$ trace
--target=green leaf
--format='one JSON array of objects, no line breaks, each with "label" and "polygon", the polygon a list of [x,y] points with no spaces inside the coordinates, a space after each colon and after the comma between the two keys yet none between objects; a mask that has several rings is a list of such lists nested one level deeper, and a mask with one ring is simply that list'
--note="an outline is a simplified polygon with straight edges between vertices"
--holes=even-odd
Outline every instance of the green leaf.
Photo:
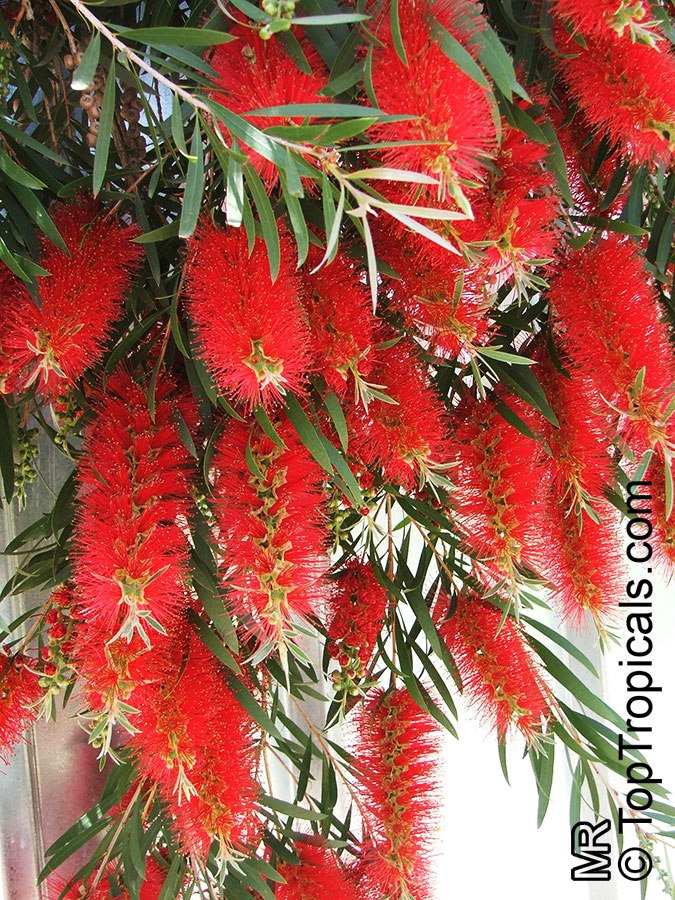
[{"label": "green leaf", "polygon": [[111,64],[106,80],[104,95],[99,122],[99,130],[94,155],[94,161],[92,187],[94,195],[98,195],[106,178],[109,152],[113,126],[116,97],[116,73],[115,58],[114,55]]},{"label": "green leaf", "polygon": [[78,91],[83,91],[91,86],[99,61],[101,45],[101,39],[100,32],[95,31],[83,55],[79,65],[73,74],[71,84],[72,89]]},{"label": "green leaf", "polygon": [[204,168],[203,145],[199,117],[196,117],[191,143],[190,158],[188,162],[187,173],[179,229],[179,237],[184,239],[190,237],[195,229],[200,215],[204,188]]},{"label": "green leaf", "polygon": [[354,13],[334,14],[310,16],[293,18],[291,23],[302,27],[325,26],[355,23],[368,20],[370,16],[364,14]]},{"label": "green leaf", "polygon": [[12,435],[12,430],[10,427],[10,411],[3,397],[0,397],[0,473],[2,477],[4,496],[7,502],[11,501],[14,491],[14,453]]},{"label": "green leaf", "polygon": [[189,157],[190,155],[186,144],[183,119],[183,115],[179,98],[175,93],[172,100],[171,131],[174,142],[180,153],[185,157]]},{"label": "green leaf", "polygon": [[155,28],[121,29],[116,34],[125,40],[131,40],[155,47],[164,45],[182,47],[207,47],[226,43],[234,39],[230,33],[207,29],[183,27],[155,27]]},{"label": "green leaf", "polygon": [[512,60],[495,31],[487,25],[479,34],[477,41],[481,47],[478,59],[488,72],[501,92],[510,100],[514,92],[518,94],[525,99],[529,99],[527,93],[518,82]]},{"label": "green leaf", "polygon": [[484,73],[473,57],[460,42],[436,21],[433,27],[433,32],[445,55],[456,64],[461,71],[484,88],[489,88],[489,83]]},{"label": "green leaf", "polygon": [[329,392],[324,399],[324,403],[336,429],[342,447],[345,453],[348,451],[348,433],[346,420],[338,398],[334,392]]},{"label": "green leaf", "polygon": [[326,814],[321,812],[306,809],[296,804],[273,797],[266,794],[262,794],[260,800],[262,805],[282,814],[288,816],[304,820],[315,821],[326,819]]},{"label": "green leaf", "polygon": [[34,190],[38,190],[45,187],[45,183],[29,172],[20,166],[0,148],[0,170],[11,179],[29,189]]},{"label": "green leaf", "polygon": [[293,394],[287,394],[285,403],[288,417],[298,436],[313,457],[327,473],[332,475],[334,470],[323,443],[315,427],[296,398]]},{"label": "green leaf", "polygon": [[268,194],[260,178],[251,165],[247,164],[244,168],[244,176],[257,210],[264,240],[266,244],[271,277],[275,281],[280,269],[281,252],[279,235],[276,220]]},{"label": "green leaf", "polygon": [[400,25],[399,0],[391,0],[390,9],[390,28],[394,47],[399,58],[404,65],[408,67],[408,61],[402,37]]},{"label": "green leaf", "polygon": [[543,822],[549,806],[554,772],[555,744],[552,740],[550,743],[545,744],[543,749],[538,753],[530,751],[530,758],[535,773],[538,796],[537,827],[539,828]]}]

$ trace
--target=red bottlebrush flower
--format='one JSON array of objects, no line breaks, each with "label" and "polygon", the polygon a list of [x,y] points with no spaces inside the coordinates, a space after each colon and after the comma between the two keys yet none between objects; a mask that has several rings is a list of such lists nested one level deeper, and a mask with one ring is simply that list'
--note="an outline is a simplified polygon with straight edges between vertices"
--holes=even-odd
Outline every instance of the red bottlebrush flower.
[{"label": "red bottlebrush flower", "polygon": [[401,342],[392,347],[378,352],[371,375],[372,381],[393,403],[374,398],[366,409],[361,405],[349,404],[346,415],[350,438],[350,453],[366,466],[380,469],[383,479],[411,490],[428,480],[436,478],[435,468],[445,463],[445,450],[447,425],[445,407],[439,398],[435,396],[428,375],[409,346]]},{"label": "red bottlebrush flower", "polygon": [[584,49],[562,29],[556,31],[556,41],[563,56],[557,60],[557,66],[563,81],[588,124],[612,145],[617,144],[623,155],[638,164],[669,164],[673,156],[672,134],[675,130],[675,92],[671,89],[675,79],[675,56],[667,50],[659,51],[652,47],[632,42],[628,36],[608,39],[588,38]]},{"label": "red bottlebrush flower", "polygon": [[[229,33],[234,39],[217,47],[208,60],[216,73],[211,94],[214,100],[251,122],[256,128],[264,130],[273,126],[301,125],[306,121],[305,116],[272,115],[250,116],[244,115],[256,109],[307,103],[325,103],[329,99],[319,93],[327,84],[328,73],[319,55],[312,45],[297,32],[306,59],[311,73],[300,70],[280,39],[262,40],[254,29],[236,26]],[[270,190],[276,183],[279,177],[275,165],[244,144],[243,150]]]},{"label": "red bottlebrush flower", "polygon": [[278,866],[278,872],[285,880],[286,884],[277,884],[275,888],[275,900],[316,900],[316,898],[335,898],[335,900],[361,900],[356,888],[350,881],[336,853],[327,848],[314,845],[307,842],[297,842],[296,851],[299,858],[299,864],[283,863]]},{"label": "red bottlebrush flower", "polygon": [[538,529],[533,541],[538,556],[537,569],[539,574],[547,579],[563,620],[570,620],[575,627],[579,627],[586,612],[590,613],[597,628],[602,633],[615,614],[625,581],[624,573],[618,561],[621,555],[618,528],[613,509],[605,503],[598,509],[600,524],[590,516],[574,513],[557,493],[553,492],[543,505],[542,514],[538,518]]},{"label": "red bottlebrush flower", "polygon": [[189,314],[194,324],[204,359],[221,391],[233,393],[235,400],[249,407],[260,402],[268,408],[287,391],[302,392],[310,360],[308,349],[309,335],[300,299],[301,285],[291,266],[292,253],[287,238],[282,239],[281,266],[277,279],[272,283],[265,242],[258,238],[250,256],[245,230],[233,228],[223,231],[205,219],[191,242],[191,252],[186,274]]},{"label": "red bottlebrush flower", "polygon": [[307,266],[303,275],[305,307],[312,339],[312,349],[317,361],[319,370],[332,390],[342,396],[347,389],[349,376],[353,378],[357,397],[367,390],[367,378],[372,368],[378,321],[372,311],[370,295],[360,269],[345,253],[338,253],[333,261],[313,273],[309,270],[320,263],[323,253],[313,245],[309,251]]},{"label": "red bottlebrush flower", "polygon": [[33,387],[41,398],[51,403],[67,392],[86,370],[99,361],[114,324],[123,311],[123,299],[143,255],[142,247],[132,241],[140,233],[135,226],[124,227],[113,217],[99,213],[97,201],[80,200],[56,208],[51,215],[68,249],[68,254],[44,238],[41,264],[51,274],[37,277],[40,305],[35,306],[24,291],[8,314],[7,330],[0,351],[5,358],[0,368],[14,375],[2,389],[24,391]]},{"label": "red bottlebrush flower", "polygon": [[554,190],[554,178],[544,166],[548,148],[505,125],[502,143],[494,162],[498,172],[489,177],[487,185],[473,203],[474,219],[456,223],[456,231],[465,243],[489,241],[482,265],[486,272],[490,289],[493,294],[504,284],[512,282],[518,294],[529,284],[529,269],[540,261],[552,259],[559,239],[555,224],[559,209],[559,200]]},{"label": "red bottlebrush flower", "polygon": [[29,668],[31,660],[20,654],[10,656],[5,648],[1,646],[0,651],[0,761],[6,765],[12,755],[14,746],[37,717],[36,705],[42,694],[39,682],[39,676]]},{"label": "red bottlebrush flower", "polygon": [[643,260],[636,244],[618,235],[610,235],[600,239],[595,245],[573,252],[560,264],[549,294],[550,302],[567,351],[575,367],[588,373],[606,401],[619,407],[623,414],[622,434],[635,452],[640,453],[650,447],[664,447],[667,443],[665,409],[672,396],[672,386],[675,381],[675,361],[666,324],[662,319],[655,289],[645,270]]},{"label": "red bottlebrush flower", "polygon": [[178,427],[173,420],[177,402],[170,397],[173,385],[167,375],[159,381],[155,393],[154,421],[150,413],[146,390],[124,370],[118,370],[95,401],[97,416],[88,427],[78,469],[79,507],[75,529],[74,577],[85,607],[86,618],[99,623],[127,640],[136,631],[147,639],[145,625],[165,626],[174,620],[183,605],[188,542],[182,525],[190,514],[190,458],[180,439]]},{"label": "red bottlebrush flower", "polygon": [[651,12],[648,3],[643,0],[552,0],[552,11],[572,26],[574,31],[590,37],[610,38],[623,35],[626,29],[631,40],[640,40],[645,43],[652,43],[661,36],[653,27],[654,23],[649,21]]},{"label": "red bottlebrush flower", "polygon": [[254,777],[256,756],[253,738],[253,722],[229,691],[221,666],[195,635],[179,634],[165,655],[161,677],[137,688],[133,700],[140,713],[133,719],[138,731],[128,742],[136,757],[141,773],[157,782],[185,851],[205,858],[214,838],[219,839],[221,855],[226,856],[232,849],[240,849],[257,836],[260,825],[255,813],[258,790]]},{"label": "red bottlebrush flower", "polygon": [[360,795],[365,837],[363,858],[359,866],[359,881],[367,896],[384,897],[399,900],[412,896],[417,900],[431,900],[433,890],[430,857],[433,847],[438,790],[438,759],[440,730],[435,720],[419,708],[406,690],[401,688],[386,693],[377,687],[356,710],[358,738],[354,761],[360,780]]},{"label": "red bottlebrush flower", "polygon": [[[529,551],[529,536],[533,514],[542,488],[535,470],[541,450],[538,442],[522,434],[500,415],[494,402],[478,401],[470,397],[456,408],[452,458],[456,465],[452,470],[453,487],[452,500],[456,518],[466,536],[465,542],[467,549],[477,555],[478,562],[486,566],[490,579],[505,580],[510,591],[516,587],[518,566],[521,562],[532,566],[533,558]],[[510,396],[507,403],[521,416],[528,414]]]},{"label": "red bottlebrush flower", "polygon": [[228,600],[246,628],[263,644],[271,644],[283,653],[293,634],[293,617],[306,617],[323,596],[323,576],[327,565],[326,536],[323,526],[323,473],[288,423],[280,423],[276,429],[286,445],[285,449],[273,443],[258,427],[233,420],[223,432],[214,456],[214,493],[217,499],[216,514],[220,529],[219,542],[222,550],[224,584],[228,589]]},{"label": "red bottlebrush flower", "polygon": [[549,353],[541,352],[534,354],[538,364],[534,370],[558,422],[558,428],[542,417],[539,421],[553,456],[543,462],[553,473],[553,489],[559,502],[565,504],[565,510],[579,512],[590,501],[601,496],[603,492],[614,480],[614,464],[609,454],[610,439],[610,424],[606,407],[591,380],[583,371],[574,370],[571,378],[559,371]]},{"label": "red bottlebrush flower", "polygon": [[388,594],[380,584],[371,565],[351,559],[334,580],[327,602],[327,629],[331,654],[340,664],[344,673],[354,670],[355,675],[347,680],[350,684],[360,681],[364,676],[387,614],[388,606]]},{"label": "red bottlebrush flower", "polygon": [[454,659],[465,691],[484,721],[497,730],[500,741],[504,741],[511,726],[517,727],[530,745],[542,734],[542,722],[549,716],[548,692],[523,633],[513,618],[506,617],[502,623],[502,611],[468,591],[462,591],[457,596],[456,608],[452,617],[441,624],[439,632]]},{"label": "red bottlebrush flower", "polygon": [[373,140],[384,142],[428,142],[423,144],[382,148],[381,156],[384,164],[424,173],[439,179],[439,194],[461,197],[460,179],[477,180],[484,175],[487,163],[496,148],[496,138],[488,91],[467,75],[446,56],[433,35],[433,21],[435,16],[448,28],[454,5],[460,19],[465,12],[475,13],[475,4],[438,2],[434,0],[410,0],[400,6],[400,28],[407,64],[399,57],[390,29],[390,18],[388,8],[381,18],[377,38],[380,43],[373,48],[372,79],[378,106],[389,114],[411,115],[415,117],[404,121],[379,123],[368,130]]},{"label": "red bottlebrush flower", "polygon": [[406,326],[429,351],[442,358],[457,359],[465,363],[474,355],[476,347],[489,342],[493,329],[487,315],[489,307],[484,274],[475,266],[469,266],[459,257],[407,229],[395,228],[378,234],[377,251],[396,272],[399,278],[389,278],[387,283],[393,307],[402,314]]},{"label": "red bottlebrush flower", "polygon": [[[113,863],[108,866],[107,872],[94,887],[92,878],[87,885],[80,883],[72,886],[64,896],[64,900],[81,900],[85,897],[90,900],[129,900],[129,894],[125,889],[120,887],[115,872],[116,865]],[[166,872],[152,857],[148,857],[146,861],[145,878],[139,893],[139,900],[159,900],[165,880]],[[58,878],[51,887],[50,894],[53,900],[58,900],[65,886]]]}]

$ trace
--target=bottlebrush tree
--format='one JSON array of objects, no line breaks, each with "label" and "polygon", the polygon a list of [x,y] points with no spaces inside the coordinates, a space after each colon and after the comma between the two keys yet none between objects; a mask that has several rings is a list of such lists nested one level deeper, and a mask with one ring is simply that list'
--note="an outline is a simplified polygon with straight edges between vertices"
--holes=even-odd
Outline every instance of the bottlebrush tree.
[{"label": "bottlebrush tree", "polygon": [[[0,760],[6,762],[38,717],[76,717],[109,776],[101,801],[48,850],[41,878],[55,897],[194,898],[432,900],[443,730],[457,734],[458,697],[496,737],[504,767],[508,742],[531,756],[544,817],[556,759],[573,769],[572,819],[640,816],[626,802],[626,769],[644,758],[630,746],[628,725],[572,672],[568,656],[593,669],[573,638],[591,628],[602,646],[620,631],[626,586],[620,530],[629,479],[650,483],[653,563],[667,573],[674,565],[675,350],[673,345],[675,28],[670,0],[165,0],[161,3],[24,0],[0,4],[0,471],[5,503],[28,508],[45,453],[59,454],[71,469],[46,510],[6,548],[18,564],[1,597],[26,596],[25,610],[12,622],[0,607]],[[636,824],[639,841],[650,847],[675,826],[665,787],[653,784],[652,825]],[[90,861],[67,881],[58,867],[93,836]]]}]

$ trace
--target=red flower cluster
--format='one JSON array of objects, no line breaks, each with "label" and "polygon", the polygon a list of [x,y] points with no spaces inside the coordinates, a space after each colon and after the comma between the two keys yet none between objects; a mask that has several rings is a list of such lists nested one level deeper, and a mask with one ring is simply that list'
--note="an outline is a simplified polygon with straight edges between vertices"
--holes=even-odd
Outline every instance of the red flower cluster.
[{"label": "red flower cluster", "polygon": [[364,677],[386,617],[389,602],[387,592],[380,584],[371,566],[351,559],[337,575],[327,599],[327,625],[330,655],[340,664],[341,673],[334,673],[334,686],[349,689],[355,686]]},{"label": "red flower cluster", "polygon": [[387,279],[388,292],[393,308],[401,314],[406,327],[422,345],[441,358],[466,362],[474,355],[476,346],[488,343],[493,331],[487,316],[489,305],[485,271],[477,265],[468,266],[461,257],[450,253],[427,239],[401,227],[378,234],[378,252],[395,271],[398,277]]},{"label": "red flower cluster", "polygon": [[667,443],[665,416],[667,404],[672,397],[671,386],[675,380],[675,360],[666,325],[662,318],[655,290],[647,276],[641,254],[633,242],[618,235],[608,235],[580,251],[573,251],[560,263],[549,293],[549,299],[564,347],[576,369],[587,372],[605,401],[618,408],[622,417],[621,433],[635,453],[640,454],[649,448],[663,448]]},{"label": "red flower cluster", "polygon": [[[300,70],[280,39],[262,40],[254,29],[235,26],[230,32],[232,40],[218,46],[210,56],[209,62],[217,74],[213,81],[212,98],[234,113],[245,114],[260,109],[297,104],[326,102],[327,98],[319,93],[325,86],[328,73],[319,55],[310,42],[300,36],[300,42],[310,73]],[[277,168],[271,161],[248,146],[242,147],[269,190],[278,180]],[[305,116],[264,114],[243,116],[257,128],[263,130],[275,126],[286,126],[305,123]],[[227,132],[227,121],[220,126]]]},{"label": "red flower cluster", "polygon": [[[115,871],[116,865],[111,863],[95,886],[93,877],[85,884],[79,883],[69,888],[62,900],[81,900],[85,897],[90,900],[129,900],[129,894],[125,889],[120,887]],[[166,872],[153,857],[148,857],[146,861],[145,877],[138,895],[140,900],[160,900],[166,876]],[[52,885],[51,896],[52,900],[59,900],[64,888],[58,883]]]},{"label": "red flower cluster", "polygon": [[327,567],[326,534],[323,524],[323,476],[321,470],[287,422],[278,423],[277,430],[285,447],[276,444],[256,426],[232,420],[224,430],[213,458],[214,491],[219,532],[218,539],[223,559],[223,583],[228,591],[228,601],[248,630],[263,645],[269,644],[283,651],[292,635],[294,617],[306,617],[317,605],[324,592],[323,576]]},{"label": "red flower cluster", "polygon": [[351,377],[356,397],[368,397],[368,377],[372,368],[378,329],[378,321],[372,311],[370,296],[363,274],[354,261],[343,253],[338,253],[331,263],[315,271],[310,270],[321,262],[323,255],[318,248],[311,246],[306,266],[303,271],[304,303],[311,335],[311,345],[317,368],[329,387],[339,395],[346,394]]},{"label": "red flower cluster", "polygon": [[87,622],[99,622],[109,639],[118,636],[128,639],[136,632],[147,640],[146,625],[159,629],[174,621],[184,603],[188,543],[185,530],[191,509],[190,496],[189,454],[182,444],[174,417],[178,402],[172,395],[172,380],[164,376],[156,387],[154,417],[149,412],[147,391],[123,369],[116,372],[94,402],[98,414],[86,431],[84,450],[78,466],[79,509],[75,530],[75,581],[80,592]]},{"label": "red flower cluster", "polygon": [[[538,452],[537,443],[520,432],[500,415],[495,400],[482,402],[469,397],[457,407],[454,414],[452,460],[455,464],[451,471],[454,486],[451,497],[457,520],[465,535],[465,547],[476,555],[479,563],[485,566],[488,580],[505,581],[510,591],[514,589],[519,564],[533,564],[529,540],[532,519],[540,486],[533,481],[533,464]],[[508,397],[507,404],[515,407],[515,398]]]},{"label": "red flower cluster", "polygon": [[278,873],[285,879],[285,883],[281,883],[276,886],[274,895],[277,900],[316,900],[320,898],[339,900],[362,900],[356,887],[350,880],[336,853],[327,848],[303,841],[296,844],[296,850],[299,860],[299,864],[282,863],[277,866]]},{"label": "red flower cluster", "polygon": [[410,120],[378,123],[370,130],[371,138],[381,142],[402,142],[381,151],[384,164],[427,174],[439,181],[439,195],[462,196],[462,182],[475,182],[484,176],[487,164],[496,149],[496,138],[488,89],[478,84],[444,53],[435,35],[434,24],[435,19],[459,41],[468,44],[467,34],[475,34],[475,23],[480,20],[476,4],[465,0],[453,4],[445,0],[409,0],[400,6],[400,29],[405,60],[401,59],[390,26],[389,3],[385,7],[376,31],[378,41],[373,50],[372,73],[373,86],[378,106],[387,113],[413,116]]},{"label": "red flower cluster", "polygon": [[418,707],[406,689],[400,688],[386,693],[380,689],[374,689],[358,708],[356,722],[358,738],[354,762],[361,781],[361,804],[365,830],[364,854],[358,868],[359,886],[368,900],[383,897],[400,900],[413,896],[417,900],[431,900],[433,888],[431,875],[430,856],[433,846],[438,785],[437,759],[440,731],[434,719]]},{"label": "red flower cluster", "polygon": [[[541,737],[543,721],[549,717],[548,691],[537,668],[530,649],[515,620],[507,616],[502,622],[502,611],[465,589],[457,595],[454,614],[439,626],[439,631],[457,666],[464,690],[484,721],[496,729],[500,740],[504,741],[510,726],[517,727],[530,744]],[[450,606],[449,598],[445,598],[445,603]]]},{"label": "red flower cluster", "polygon": [[271,278],[265,242],[257,239],[250,255],[244,228],[223,230],[204,219],[192,241],[186,275],[189,314],[194,324],[202,355],[220,390],[231,393],[236,401],[250,407],[255,403],[271,406],[287,391],[302,392],[310,361],[308,349],[309,336],[301,302],[302,286],[291,266],[292,253],[289,239],[282,240],[281,267],[275,282]]},{"label": "red flower cluster", "polygon": [[643,0],[552,0],[552,8],[554,12],[572,26],[574,32],[587,36],[598,38],[612,38],[623,35],[627,29],[632,39],[639,38],[647,41],[651,35],[654,40],[659,36],[650,26],[649,16],[651,12],[648,3]]},{"label": "red flower cluster", "polygon": [[349,453],[366,466],[380,471],[383,479],[410,490],[434,478],[435,471],[445,463],[447,422],[444,405],[434,393],[427,370],[421,365],[411,345],[401,342],[390,348],[378,351],[371,373],[372,382],[387,399],[380,399],[377,395],[366,407],[362,404],[350,403],[346,415],[350,436]]},{"label": "red flower cluster", "polygon": [[[672,86],[675,81],[675,56],[666,49],[660,51],[656,47],[634,42],[629,35],[597,34],[597,27],[581,33],[585,47],[561,27],[554,32],[560,55],[555,62],[561,78],[588,125],[600,136],[604,136],[611,146],[617,144],[623,156],[638,164],[670,164],[673,153],[672,135],[675,128],[675,98]],[[613,4],[620,15],[622,5]]]},{"label": "red flower cluster", "polygon": [[23,285],[18,283],[6,270],[0,278],[3,293],[8,288],[10,296],[2,301],[6,320],[0,346],[0,388],[3,393],[24,392],[33,387],[39,397],[50,403],[67,393],[84,372],[99,361],[115,322],[122,314],[124,296],[143,255],[142,247],[132,241],[140,232],[135,226],[123,227],[114,216],[99,211],[96,201],[85,199],[55,207],[52,217],[66,245],[67,251],[44,238],[41,264],[50,274],[37,277],[39,305],[34,303]]},{"label": "red flower cluster", "polygon": [[258,790],[254,777],[256,760],[252,721],[230,692],[220,665],[195,634],[181,627],[163,652],[158,653],[156,678],[136,687],[132,700],[139,713],[132,718],[137,732],[130,737],[129,744],[137,759],[140,772],[157,784],[185,851],[201,857],[206,856],[214,838],[218,838],[222,856],[254,839],[259,829],[255,808]]},{"label": "red flower cluster", "polygon": [[3,646],[0,650],[0,761],[6,764],[11,756],[15,745],[37,716],[37,704],[42,694],[38,675],[30,668],[31,660],[22,654],[9,655]]}]

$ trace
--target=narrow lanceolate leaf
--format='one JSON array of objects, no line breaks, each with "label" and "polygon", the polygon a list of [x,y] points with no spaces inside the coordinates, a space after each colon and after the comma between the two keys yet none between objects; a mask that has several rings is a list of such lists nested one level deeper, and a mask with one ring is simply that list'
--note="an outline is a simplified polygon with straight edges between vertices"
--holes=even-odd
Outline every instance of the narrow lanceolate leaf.
[{"label": "narrow lanceolate leaf", "polygon": [[86,90],[91,84],[99,62],[101,43],[100,33],[97,30],[92,37],[85,51],[79,66],[74,72],[71,84],[73,90]]},{"label": "narrow lanceolate leaf", "polygon": [[204,47],[227,43],[233,39],[230,33],[198,28],[158,27],[154,28],[122,29],[117,34],[126,41],[131,40],[151,46]]},{"label": "narrow lanceolate leaf", "polygon": [[191,236],[197,224],[201,208],[201,204],[204,188],[204,163],[202,137],[199,118],[196,118],[191,142],[190,157],[188,164],[184,195],[179,230],[179,237],[186,238]]},{"label": "narrow lanceolate leaf", "polygon": [[93,192],[96,196],[100,191],[106,178],[109,154],[114,117],[116,96],[116,71],[114,56],[107,76],[100,116],[98,136],[94,155],[93,178]]},{"label": "narrow lanceolate leaf", "polygon": [[250,191],[258,213],[262,235],[267,247],[269,263],[272,280],[275,280],[279,272],[281,257],[280,240],[275,216],[266,190],[259,176],[252,166],[248,165],[244,168],[244,177]]}]

